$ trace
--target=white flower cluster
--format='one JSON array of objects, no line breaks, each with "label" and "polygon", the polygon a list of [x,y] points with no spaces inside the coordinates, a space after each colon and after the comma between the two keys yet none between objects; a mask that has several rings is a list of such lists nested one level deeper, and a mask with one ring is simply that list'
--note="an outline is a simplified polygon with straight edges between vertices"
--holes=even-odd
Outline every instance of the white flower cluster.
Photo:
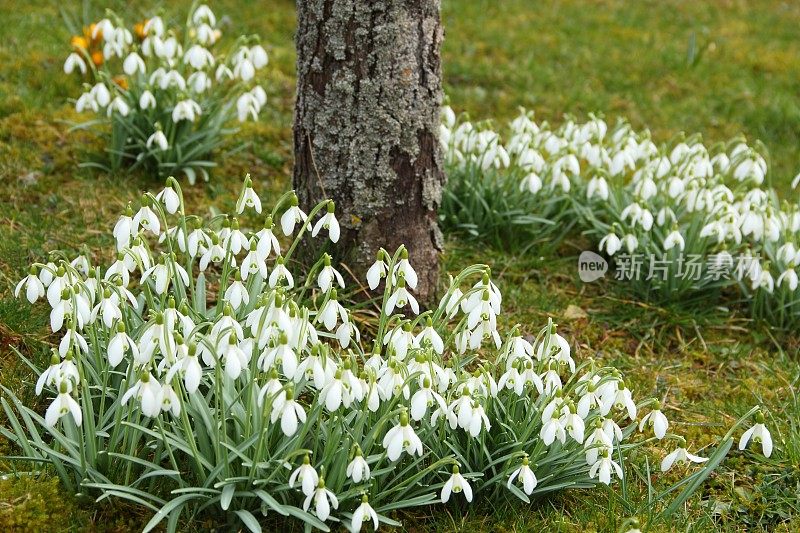
[{"label": "white flower cluster", "polygon": [[[207,499],[219,487],[222,510],[236,503],[243,514],[264,504],[279,510],[298,504],[293,514],[320,528],[333,517],[359,531],[364,521],[394,523],[379,512],[433,501],[430,487],[441,487],[438,499],[445,503],[456,493],[467,499],[497,482],[524,500],[555,485],[608,483],[625,474],[614,458],[626,450],[643,405],[653,406],[638,423],[639,431],[653,431],[653,440],[674,439],[682,444],[661,464],[665,470],[677,462],[705,461],[687,452],[682,438],[668,433],[669,423],[656,400],[637,405],[620,372],[591,360],[576,365],[569,342],[550,323],[534,337],[525,337],[517,326],[503,337],[497,325],[503,298],[486,265],[473,265],[454,277],[437,307],[423,312],[412,294],[419,278],[403,246],[393,254],[381,249],[366,276],[371,290],[383,285],[382,297],[373,299],[378,319],[366,320],[361,306],[346,307],[344,276],[326,253],[304,274],[288,270],[292,254],[305,233],[338,241],[340,229],[331,200],[320,203],[306,215],[293,192],[283,196],[258,231],[244,230],[238,218],[219,214],[208,220],[185,214],[180,187],[173,178],[158,195],[145,194],[137,211],[130,206],[114,226],[115,255],[109,267],[94,266],[85,254],[71,260],[59,255],[46,264],[35,264],[21,284],[32,303],[44,296],[51,308],[51,329],[63,337],[36,385],[36,392],[56,395],[44,418],[45,428],[62,439],[83,439],[69,448],[82,456],[70,464],[85,478],[110,486],[102,471],[103,455],[91,456],[90,449],[130,456],[134,437],[117,437],[123,431],[142,431],[168,451],[175,473],[159,467],[151,446],[142,447],[135,467],[154,465],[148,476],[181,474],[184,491],[206,487],[197,493]],[[262,215],[262,203],[247,177],[237,205],[237,216]],[[743,446],[751,436],[767,445],[769,433],[762,424],[744,435]],[[303,462],[290,473],[283,468],[300,456]],[[362,338],[371,340],[372,349],[363,347]],[[353,513],[338,512],[347,503]]]},{"label": "white flower cluster", "polygon": [[[530,113],[523,112],[510,123],[507,143],[493,130],[465,121],[458,122],[451,108],[445,107],[442,113],[441,142],[451,165],[456,169],[478,165],[482,170],[507,169],[519,178],[519,189],[545,199],[569,197],[569,207],[586,232],[594,236],[600,250],[612,256],[640,257],[648,287],[663,286],[665,297],[680,298],[687,292],[708,287],[739,285],[749,295],[778,293],[772,300],[796,307],[800,258],[800,207],[797,203],[781,205],[774,191],[764,186],[768,165],[759,150],[738,139],[708,148],[695,136],[664,145],[655,145],[647,131],[637,132],[624,121],[610,128],[603,119],[593,117],[583,124],[569,119],[557,128],[535,122]],[[653,263],[667,278],[655,279],[651,268]],[[789,310],[800,317],[800,308]]]},{"label": "white flower cluster", "polygon": [[[168,28],[158,15],[136,25],[133,33],[123,25],[123,21],[113,15],[87,27],[84,36],[73,37],[73,51],[65,61],[64,70],[67,75],[77,71],[94,79],[75,102],[77,112],[94,111],[111,123],[123,125],[116,138],[111,139],[113,149],[135,162],[151,158],[162,173],[172,173],[189,167],[188,177],[193,180],[196,171],[205,172],[204,165],[197,162],[217,145],[224,125],[235,117],[241,122],[257,119],[268,98],[264,89],[253,82],[256,72],[267,65],[269,56],[256,37],[240,37],[230,52],[222,53],[214,49],[221,36],[214,13],[205,5],[200,5],[189,18],[185,28]],[[192,160],[182,160],[180,152],[192,151]]]}]

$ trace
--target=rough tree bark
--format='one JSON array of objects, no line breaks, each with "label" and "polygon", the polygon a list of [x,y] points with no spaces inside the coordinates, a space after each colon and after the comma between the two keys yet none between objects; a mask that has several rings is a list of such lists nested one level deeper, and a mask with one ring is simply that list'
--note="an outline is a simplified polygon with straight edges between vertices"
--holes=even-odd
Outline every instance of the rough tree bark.
[{"label": "rough tree bark", "polygon": [[358,273],[363,273],[381,245],[391,252],[404,243],[420,279],[416,292],[421,301],[430,301],[435,294],[442,240],[436,221],[444,177],[438,139],[439,117],[442,96],[440,60],[441,31],[440,0],[297,0],[297,96],[294,130],[294,186],[304,209],[328,197],[335,200],[343,235],[335,248],[343,253],[339,258]]}]

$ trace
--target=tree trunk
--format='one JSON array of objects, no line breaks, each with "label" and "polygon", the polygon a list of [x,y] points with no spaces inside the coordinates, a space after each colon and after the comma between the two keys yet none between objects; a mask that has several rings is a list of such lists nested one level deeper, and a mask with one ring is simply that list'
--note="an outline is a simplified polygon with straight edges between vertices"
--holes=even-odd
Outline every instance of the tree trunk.
[{"label": "tree trunk", "polygon": [[440,105],[442,99],[440,57],[441,32],[440,0],[297,0],[297,96],[294,130],[294,185],[302,207],[307,208],[326,198],[334,199],[342,230],[337,257],[361,277],[382,245],[391,253],[402,243],[409,249],[409,258],[419,277],[417,295],[421,301],[431,301],[435,294],[442,240],[437,224],[437,211],[441,198],[444,175],[438,139]]}]

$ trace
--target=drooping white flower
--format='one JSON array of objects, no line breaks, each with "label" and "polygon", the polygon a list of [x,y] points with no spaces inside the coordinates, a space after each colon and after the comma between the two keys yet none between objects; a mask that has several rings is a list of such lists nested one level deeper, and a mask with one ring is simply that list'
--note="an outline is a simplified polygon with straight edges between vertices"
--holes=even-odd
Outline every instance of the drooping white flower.
[{"label": "drooping white flower", "polygon": [[639,425],[639,430],[643,431],[646,426],[652,426],[655,436],[659,439],[663,439],[666,434],[669,424],[667,419],[660,409],[660,402],[656,402],[652,411],[643,417]]},{"label": "drooping white flower", "polygon": [[307,418],[306,412],[300,404],[294,400],[294,390],[290,387],[285,391],[285,395],[281,401],[274,401],[272,405],[271,423],[275,423],[280,417],[281,423],[281,431],[288,437],[293,436],[296,432],[300,423],[305,423]]},{"label": "drooping white flower", "polygon": [[178,102],[175,106],[172,113],[172,120],[177,123],[183,120],[187,120],[193,123],[202,112],[200,105],[192,99],[186,99]]},{"label": "drooping white flower", "polygon": [[339,502],[334,493],[325,487],[324,479],[320,477],[316,488],[313,493],[307,496],[303,505],[303,510],[308,511],[312,502],[314,503],[314,512],[318,518],[324,522],[330,517],[330,508],[338,509]]},{"label": "drooping white flower", "polygon": [[360,483],[363,481],[368,481],[370,478],[370,468],[367,462],[364,458],[360,447],[356,446],[354,456],[353,458],[346,468],[346,473],[347,477],[351,478],[354,483]]},{"label": "drooping white flower", "polygon": [[387,452],[387,456],[391,462],[398,459],[403,451],[412,456],[417,455],[421,456],[423,452],[422,442],[416,434],[413,428],[410,424],[407,412],[403,410],[400,415],[398,424],[389,430],[384,437],[382,444]]},{"label": "drooping white flower", "polygon": [[452,492],[457,494],[463,492],[465,499],[469,502],[471,502],[473,498],[473,492],[469,483],[460,473],[458,465],[453,466],[451,476],[444,485],[441,492],[441,499],[442,503],[446,503],[450,499]]},{"label": "drooping white flower", "polygon": [[245,180],[245,186],[236,206],[237,213],[242,214],[246,207],[252,208],[258,213],[260,214],[262,210],[261,200],[252,187],[252,182],[248,175]]},{"label": "drooping white flower", "polygon": [[45,287],[37,275],[37,272],[35,268],[31,268],[29,274],[16,285],[14,292],[15,297],[19,298],[22,289],[25,288],[25,298],[32,304],[45,295]]},{"label": "drooping white flower", "polygon": [[507,484],[510,487],[514,482],[514,480],[518,478],[522,483],[524,493],[530,496],[535,488],[538,482],[536,477],[529,465],[529,459],[526,453],[523,457],[522,463],[520,467],[513,471],[509,477]]},{"label": "drooping white flower", "polygon": [[660,465],[662,472],[666,472],[675,464],[690,462],[697,463],[702,463],[708,461],[708,458],[699,457],[688,452],[684,445],[677,448],[672,452],[666,456],[665,456]]},{"label": "drooping white flower", "polygon": [[375,290],[378,286],[383,278],[385,278],[388,272],[388,266],[384,259],[387,253],[383,249],[379,249],[377,253],[376,261],[371,265],[366,274],[366,277],[370,290]]},{"label": "drooping white flower", "polygon": [[619,464],[612,460],[608,451],[605,449],[596,462],[591,466],[589,474],[591,479],[592,478],[598,477],[599,481],[604,484],[609,485],[611,481],[611,477],[612,473],[616,473],[617,477],[621,479],[623,478],[623,471]]},{"label": "drooping white flower", "polygon": [[317,221],[312,231],[312,236],[316,237],[317,235],[323,228],[327,230],[330,240],[334,243],[338,242],[340,235],[340,227],[335,215],[335,205],[333,201],[328,201],[326,214]]},{"label": "drooping white flower", "polygon": [[405,283],[403,275],[397,278],[397,286],[395,290],[388,299],[386,305],[386,314],[391,315],[395,308],[400,309],[404,308],[407,305],[409,305],[414,314],[419,314],[419,305],[416,299],[409,292],[405,287]]},{"label": "drooping white flower", "polygon": [[368,521],[371,519],[373,523],[374,530],[378,531],[379,523],[378,515],[368,502],[368,498],[366,494],[362,496],[361,505],[353,512],[351,526],[352,531],[359,532],[361,529],[365,519]]},{"label": "drooping white flower", "polygon": [[139,72],[143,74],[146,73],[146,67],[144,61],[141,56],[135,52],[131,52],[125,59],[123,63],[123,70],[128,76],[132,76]]},{"label": "drooping white flower", "polygon": [[138,380],[123,396],[121,400],[121,405],[126,405],[130,398],[135,397],[140,403],[141,410],[144,415],[152,418],[158,416],[161,411],[161,404],[159,400],[160,385],[150,372],[145,370],[141,372]]},{"label": "drooping white flower", "polygon": [[761,443],[763,453],[767,458],[772,454],[773,446],[773,442],[769,431],[764,424],[764,418],[760,411],[756,415],[757,423],[746,431],[744,433],[740,439],[739,444],[739,449],[744,450],[751,439],[757,443]]},{"label": "drooping white flower", "polygon": [[163,132],[159,129],[152,134],[148,137],[146,143],[146,147],[150,148],[155,144],[161,151],[165,151],[169,149],[169,144],[167,139]]},{"label": "drooping white flower", "polygon": [[306,496],[313,495],[319,481],[318,473],[310,463],[310,459],[308,455],[305,455],[302,464],[292,472],[288,481],[289,488],[293,488],[298,480],[301,484],[301,490]]},{"label": "drooping white flower", "polygon": [[69,413],[72,417],[76,425],[80,426],[82,422],[82,412],[78,403],[71,395],[72,386],[70,381],[62,381],[59,385],[59,393],[47,409],[45,416],[45,422],[48,427],[54,427],[60,418]]},{"label": "drooping white flower", "polygon": [[79,71],[80,69],[81,74],[86,74],[87,70],[87,67],[83,58],[77,53],[73,52],[67,58],[64,64],[63,69],[66,74],[71,74],[77,67]]}]

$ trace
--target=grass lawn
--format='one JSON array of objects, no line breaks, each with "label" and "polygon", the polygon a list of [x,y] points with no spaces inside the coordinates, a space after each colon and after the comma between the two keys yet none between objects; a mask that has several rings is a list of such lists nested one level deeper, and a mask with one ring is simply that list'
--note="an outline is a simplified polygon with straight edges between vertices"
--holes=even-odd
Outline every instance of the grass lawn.
[{"label": "grass lawn", "polygon": [[[533,2],[526,0],[447,0],[442,7],[446,33],[444,56],[446,91],[454,108],[476,118],[509,119],[521,105],[534,110],[538,118],[556,122],[566,113],[582,117],[598,111],[611,121],[626,117],[638,128],[649,127],[657,140],[666,140],[684,131],[701,133],[709,144],[741,134],[764,142],[772,160],[769,181],[785,194],[800,165],[800,40],[800,4],[774,0],[749,3],[732,0],[632,2],[622,0]],[[654,530],[797,531],[800,524],[800,400],[796,396],[800,374],[797,335],[772,332],[732,309],[657,308],[632,300],[613,281],[584,285],[577,278],[575,264],[581,240],[577,237],[563,245],[556,257],[516,256],[450,240],[445,259],[449,272],[478,261],[490,264],[506,299],[505,320],[538,326],[551,316],[578,346],[579,357],[600,357],[624,371],[638,397],[662,397],[666,414],[695,451],[714,444],[713,437],[756,403],[765,404],[777,449],[771,460],[756,460],[736,449],[678,514],[665,521],[658,515],[659,505],[648,506],[647,469],[657,470],[658,455],[644,448],[625,465],[627,482],[589,491],[566,492],[528,506],[426,508],[400,517],[412,531],[615,531],[626,517],[635,516]],[[76,167],[92,139],[69,132],[69,123],[79,119],[66,99],[78,95],[79,79],[65,77],[61,69],[71,36],[56,2],[0,0],[4,31],[0,46],[0,382],[32,398],[31,375],[10,348],[14,346],[35,358],[45,357],[49,345],[44,304],[32,308],[13,299],[13,286],[31,262],[44,260],[49,249],[107,249],[109,230],[128,200],[162,185],[143,175],[108,176]],[[221,154],[211,183],[186,189],[187,201],[198,212],[210,204],[229,211],[245,172],[250,172],[262,197],[285,190],[291,170],[291,124],[294,87],[294,2],[214,1],[214,11],[229,18],[228,34],[260,33],[271,58],[262,80],[270,98],[258,124],[245,124],[240,135],[249,145],[234,155]],[[90,500],[62,494],[57,482],[45,474],[32,478],[0,477],[0,531],[126,530],[143,526],[149,514],[116,502],[90,507]],[[649,478],[660,491],[682,476],[656,473]],[[149,13],[154,1],[138,2],[128,19]],[[167,14],[183,14],[190,1],[171,2]],[[0,437],[0,456],[16,452]],[[108,0],[122,14],[126,2]],[[0,474],[8,472],[12,465],[0,462]],[[97,4],[91,15],[99,19],[103,10]],[[81,18],[80,8],[69,14]]]}]

